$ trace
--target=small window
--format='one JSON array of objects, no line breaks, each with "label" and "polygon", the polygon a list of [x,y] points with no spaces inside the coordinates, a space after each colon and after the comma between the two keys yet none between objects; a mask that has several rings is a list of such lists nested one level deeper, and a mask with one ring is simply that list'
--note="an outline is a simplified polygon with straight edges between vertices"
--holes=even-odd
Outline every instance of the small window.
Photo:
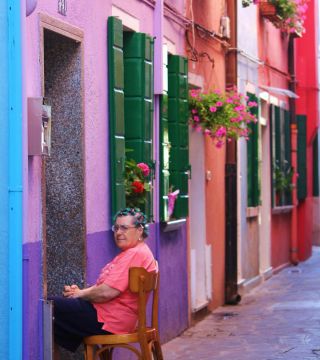
[{"label": "small window", "polygon": [[[257,207],[260,203],[260,192],[259,169],[259,122],[255,123],[250,123],[248,126],[251,132],[249,136],[249,140],[247,142],[247,207]],[[248,101],[253,101],[258,103],[258,98],[253,94],[248,93]],[[258,107],[251,107],[249,111],[258,118]]]},{"label": "small window", "polygon": [[270,110],[271,130],[272,170],[272,202],[273,206],[284,206],[292,204],[292,192],[293,186],[292,182],[293,172],[293,168],[291,165],[291,142],[290,119],[290,112],[277,106],[271,105]]}]

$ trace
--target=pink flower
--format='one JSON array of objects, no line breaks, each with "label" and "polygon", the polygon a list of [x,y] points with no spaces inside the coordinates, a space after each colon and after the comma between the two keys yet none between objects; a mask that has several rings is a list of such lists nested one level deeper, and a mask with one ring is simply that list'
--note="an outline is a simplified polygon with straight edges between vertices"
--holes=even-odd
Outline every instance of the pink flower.
[{"label": "pink flower", "polygon": [[223,141],[219,140],[218,142],[217,140],[216,146],[217,148],[221,148],[223,145]]},{"label": "pink flower", "polygon": [[149,175],[150,173],[150,169],[148,165],[144,163],[138,163],[137,165],[141,170],[143,174],[145,177]]},{"label": "pink flower", "polygon": [[197,110],[196,109],[192,109],[191,113],[192,111],[192,114],[196,114],[197,112]]},{"label": "pink flower", "polygon": [[193,117],[194,121],[199,122],[200,120],[199,116],[195,116]]},{"label": "pink flower", "polygon": [[234,108],[234,110],[238,112],[243,111],[245,109],[243,105],[240,105]]},{"label": "pink flower", "polygon": [[256,107],[259,105],[254,101],[249,101],[248,104],[249,107]]},{"label": "pink flower", "polygon": [[233,104],[233,99],[232,98],[228,98],[226,101],[226,102],[231,104],[232,102]]},{"label": "pink flower", "polygon": [[223,103],[221,101],[217,101],[216,104],[217,107],[219,107],[223,106]]},{"label": "pink flower", "polygon": [[216,112],[217,110],[218,109],[214,106],[212,106],[209,108],[210,112]]},{"label": "pink flower", "polygon": [[226,135],[226,128],[222,126],[220,126],[220,128],[216,131],[215,136],[218,137],[222,137]]},{"label": "pink flower", "polygon": [[209,135],[211,135],[211,130],[207,129],[205,129],[204,132],[204,134]]},{"label": "pink flower", "polygon": [[194,98],[198,98],[197,97],[199,93],[199,90],[192,89],[190,92],[190,96]]}]

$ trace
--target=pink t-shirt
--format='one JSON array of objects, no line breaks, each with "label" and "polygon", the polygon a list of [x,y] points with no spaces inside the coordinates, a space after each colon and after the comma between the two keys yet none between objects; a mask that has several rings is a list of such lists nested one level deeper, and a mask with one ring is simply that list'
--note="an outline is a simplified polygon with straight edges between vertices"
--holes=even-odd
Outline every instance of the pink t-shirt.
[{"label": "pink t-shirt", "polygon": [[103,329],[115,334],[121,334],[131,332],[135,330],[138,317],[138,295],[130,292],[128,288],[129,282],[129,267],[143,267],[148,271],[152,271],[156,270],[156,262],[150,249],[143,241],[137,245],[122,252],[103,268],[96,282],[96,285],[105,284],[120,291],[120,295],[113,299],[105,303],[92,303],[97,312],[98,321],[104,323]]}]

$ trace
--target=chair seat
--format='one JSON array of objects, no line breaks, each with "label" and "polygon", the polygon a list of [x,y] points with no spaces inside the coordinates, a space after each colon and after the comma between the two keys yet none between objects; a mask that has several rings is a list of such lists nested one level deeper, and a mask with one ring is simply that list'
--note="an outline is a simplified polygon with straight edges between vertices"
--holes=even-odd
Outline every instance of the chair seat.
[{"label": "chair seat", "polygon": [[[134,332],[134,333],[102,335],[96,335],[85,337],[83,340],[84,344],[89,345],[112,345],[130,343],[139,342],[139,337],[138,332]],[[147,341],[156,340],[157,336],[156,329],[154,328],[147,328],[145,333]]]}]

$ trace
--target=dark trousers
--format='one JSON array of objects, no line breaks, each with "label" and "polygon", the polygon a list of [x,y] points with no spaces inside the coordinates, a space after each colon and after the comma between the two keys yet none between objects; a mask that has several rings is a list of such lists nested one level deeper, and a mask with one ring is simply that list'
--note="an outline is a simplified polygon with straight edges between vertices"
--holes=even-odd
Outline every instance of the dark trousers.
[{"label": "dark trousers", "polygon": [[52,297],[48,300],[54,300],[54,341],[62,347],[70,351],[75,352],[81,343],[84,337],[92,335],[101,335],[110,334],[109,332],[102,330],[103,323],[99,323],[97,320],[97,314],[95,309],[90,302],[80,299],[75,299],[60,297]]}]

